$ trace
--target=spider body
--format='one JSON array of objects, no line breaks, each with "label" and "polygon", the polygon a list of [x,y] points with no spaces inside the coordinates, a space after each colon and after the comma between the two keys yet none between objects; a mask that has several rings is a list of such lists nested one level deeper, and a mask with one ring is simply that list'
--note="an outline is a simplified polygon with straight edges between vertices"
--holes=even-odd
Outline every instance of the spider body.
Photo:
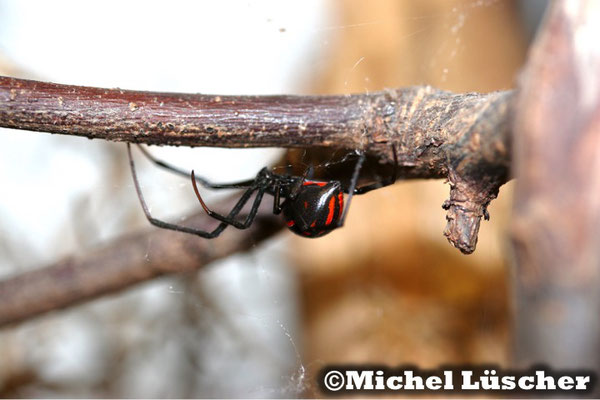
[{"label": "spider body", "polygon": [[304,237],[313,238],[321,237],[338,227],[342,214],[343,208],[343,193],[340,182],[336,181],[325,182],[319,181],[305,180],[295,196],[287,198],[282,205],[283,213],[286,222],[286,226],[293,232]]},{"label": "spider body", "polygon": [[[276,173],[266,168],[261,169],[254,179],[234,183],[216,184],[196,176],[193,170],[190,175],[185,171],[156,159],[144,149],[139,147],[143,154],[155,164],[177,174],[191,178],[194,191],[202,207],[209,216],[222,222],[214,230],[208,231],[169,223],[152,217],[142,194],[137,177],[129,143],[127,145],[134,185],[144,212],[150,223],[158,227],[191,234],[210,239],[219,236],[226,227],[230,225],[238,229],[247,229],[255,219],[264,194],[273,195],[273,214],[283,214],[287,227],[293,232],[306,238],[318,238],[343,225],[353,194],[362,194],[395,182],[398,164],[396,150],[392,147],[395,164],[394,170],[390,177],[382,181],[360,187],[356,186],[360,170],[365,159],[364,154],[360,152],[349,187],[343,187],[340,181],[320,181],[298,176]],[[226,216],[211,210],[203,200],[196,183],[211,189],[244,189],[243,193],[235,205]],[[254,194],[255,195],[252,205],[246,217],[241,221],[238,215]],[[348,193],[347,204],[344,208],[344,193]]]},{"label": "spider body", "polygon": [[[344,200],[342,187],[340,181],[327,181],[309,180],[298,176],[276,174],[267,168],[263,168],[258,173],[250,189],[255,186],[257,191],[261,191],[274,197],[274,203],[273,210],[274,214],[283,214],[287,227],[293,232],[303,237],[312,238],[323,236],[338,227],[342,216]],[[219,216],[208,208],[202,199],[196,184],[197,179],[194,175],[192,182],[200,203],[208,214],[220,220]]]}]

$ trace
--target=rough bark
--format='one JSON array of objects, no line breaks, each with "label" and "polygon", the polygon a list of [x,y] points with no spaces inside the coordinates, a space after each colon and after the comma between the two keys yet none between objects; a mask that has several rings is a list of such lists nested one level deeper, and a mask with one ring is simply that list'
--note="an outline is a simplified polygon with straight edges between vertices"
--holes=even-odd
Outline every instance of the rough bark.
[{"label": "rough bark", "polygon": [[[467,254],[474,251],[481,217],[487,216],[486,207],[508,178],[511,99],[513,92],[455,94],[426,87],[419,87],[345,96],[217,96],[144,92],[71,86],[0,77],[0,127],[73,135],[108,140],[161,145],[240,147],[271,147],[337,148],[362,151],[380,161],[389,173],[393,165],[392,146],[396,147],[398,155],[398,177],[403,178],[447,178],[451,186],[450,199],[445,202],[448,223],[444,233],[452,244]],[[141,234],[117,241],[84,257],[71,258],[45,268],[0,281],[0,325],[24,319],[51,310],[78,303],[166,273],[196,268],[216,259],[244,249],[275,231],[258,222],[245,232],[231,229],[217,240],[203,240],[193,236],[164,231]]]},{"label": "rough bark", "polygon": [[512,92],[455,94],[426,87],[415,87],[364,94],[341,96],[228,96],[145,92],[72,86],[0,77],[0,126],[11,128],[75,135],[108,140],[163,145],[238,147],[328,147],[362,151],[388,165],[393,166],[391,146],[396,146],[399,156],[398,177],[403,178],[447,178],[451,186],[450,198],[445,203],[448,223],[444,233],[450,242],[466,255],[475,250],[481,216],[487,216],[486,206],[497,196],[499,187],[508,180],[510,120]]}]

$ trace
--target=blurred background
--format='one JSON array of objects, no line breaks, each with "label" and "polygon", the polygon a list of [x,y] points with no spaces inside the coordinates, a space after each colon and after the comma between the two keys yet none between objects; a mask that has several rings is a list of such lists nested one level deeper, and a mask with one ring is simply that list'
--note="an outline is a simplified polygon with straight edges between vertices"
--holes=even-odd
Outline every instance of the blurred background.
[{"label": "blurred background", "polygon": [[[506,236],[512,184],[504,185],[490,208],[491,222],[483,222],[477,252],[464,257],[444,239],[445,213],[441,208],[450,188],[441,181],[409,181],[354,198],[346,226],[319,240],[302,239],[286,232],[244,254],[234,255],[191,275],[166,277],[102,299],[0,331],[0,397],[319,397],[314,377],[322,366],[334,363],[377,363],[393,366],[409,363],[428,369],[444,363],[492,363],[508,366],[511,349],[510,253]],[[334,94],[376,91],[384,88],[426,84],[458,92],[486,92],[513,88],[547,1],[518,0],[354,0],[157,2],[149,1],[33,1],[0,0],[0,74],[70,84],[130,89],[225,94]],[[68,254],[83,253],[124,233],[148,228],[133,190],[124,145],[0,128],[0,278],[46,265]],[[150,148],[153,154],[218,182],[252,178],[259,169],[284,157],[283,149],[196,149]],[[153,214],[175,221],[198,208],[188,181],[165,173],[138,157],[141,181]],[[218,202],[217,192],[206,201]]]}]

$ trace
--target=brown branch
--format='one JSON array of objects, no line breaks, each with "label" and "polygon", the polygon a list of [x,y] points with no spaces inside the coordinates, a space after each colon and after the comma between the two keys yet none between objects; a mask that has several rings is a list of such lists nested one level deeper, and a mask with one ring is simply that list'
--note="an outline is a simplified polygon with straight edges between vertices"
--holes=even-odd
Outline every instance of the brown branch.
[{"label": "brown branch", "polygon": [[[228,228],[217,239],[207,240],[190,235],[154,228],[146,232],[119,238],[107,245],[83,256],[70,257],[44,268],[23,273],[11,278],[0,281],[0,326],[24,320],[46,312],[77,304],[166,274],[195,270],[215,260],[249,248],[278,231],[282,226],[281,220],[272,215],[272,206],[265,202],[259,211],[259,215],[251,227],[246,230]],[[206,227],[210,221],[206,214],[201,213],[185,221],[185,225]],[[234,197],[223,203],[223,207],[231,207],[238,197]]]},{"label": "brown branch", "polygon": [[[546,18],[545,25],[531,50],[527,68],[522,77],[515,118],[514,170],[517,178],[515,193],[512,238],[517,263],[516,286],[516,357],[518,363],[528,366],[534,363],[546,363],[556,368],[591,368],[600,373],[600,245],[600,167],[600,49],[597,44],[600,33],[600,9],[596,0],[568,1],[561,0],[554,3]],[[596,387],[595,397],[600,393]]]},{"label": "brown branch", "polygon": [[[389,166],[393,166],[391,146],[395,145],[399,157],[398,176],[405,178],[447,178],[451,185],[451,195],[444,205],[448,212],[445,236],[465,254],[474,251],[481,217],[486,215],[486,208],[508,176],[509,154],[509,125],[511,92],[484,94],[454,94],[427,87],[418,87],[347,96],[215,96],[142,92],[70,86],[0,77],[0,126],[110,140],[165,145],[248,147],[270,146],[361,149]],[[121,239],[86,256],[71,258],[43,269],[0,281],[0,324],[6,324],[93,298],[166,273],[188,270],[243,249],[275,231],[264,219],[243,232],[231,228],[219,239],[209,240],[162,230]],[[199,216],[189,222],[203,227],[206,221]]]},{"label": "brown branch", "polygon": [[448,223],[444,233],[452,244],[467,254],[474,251],[481,217],[487,216],[486,207],[497,194],[500,186],[508,180],[510,102],[513,92],[501,92],[486,94],[454,94],[427,87],[417,87],[345,96],[218,96],[130,91],[71,86],[0,77],[0,126],[4,127],[73,135],[110,140],[162,145],[242,147],[329,147],[361,150],[387,164],[393,166],[391,145],[395,145],[399,155],[399,176],[403,178],[447,178],[451,185],[450,199],[445,203]]}]

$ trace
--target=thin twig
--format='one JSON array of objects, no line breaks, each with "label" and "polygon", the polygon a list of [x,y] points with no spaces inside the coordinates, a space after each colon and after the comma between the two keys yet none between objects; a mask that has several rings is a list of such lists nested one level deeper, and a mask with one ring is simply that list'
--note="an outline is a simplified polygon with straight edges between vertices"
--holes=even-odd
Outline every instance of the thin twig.
[{"label": "thin twig", "polygon": [[[228,229],[217,239],[209,240],[201,239],[195,236],[156,228],[152,228],[147,231],[119,238],[109,244],[83,256],[70,257],[44,268],[23,273],[0,281],[0,326],[22,321],[46,312],[81,303],[166,274],[195,270],[219,258],[248,249],[278,231],[282,226],[280,219],[272,216],[271,206],[265,202],[259,211],[259,215],[253,224],[247,230]],[[205,226],[211,222],[205,213],[201,213],[183,222],[187,226]],[[232,206],[237,199],[237,195],[224,202],[223,207]]]}]

